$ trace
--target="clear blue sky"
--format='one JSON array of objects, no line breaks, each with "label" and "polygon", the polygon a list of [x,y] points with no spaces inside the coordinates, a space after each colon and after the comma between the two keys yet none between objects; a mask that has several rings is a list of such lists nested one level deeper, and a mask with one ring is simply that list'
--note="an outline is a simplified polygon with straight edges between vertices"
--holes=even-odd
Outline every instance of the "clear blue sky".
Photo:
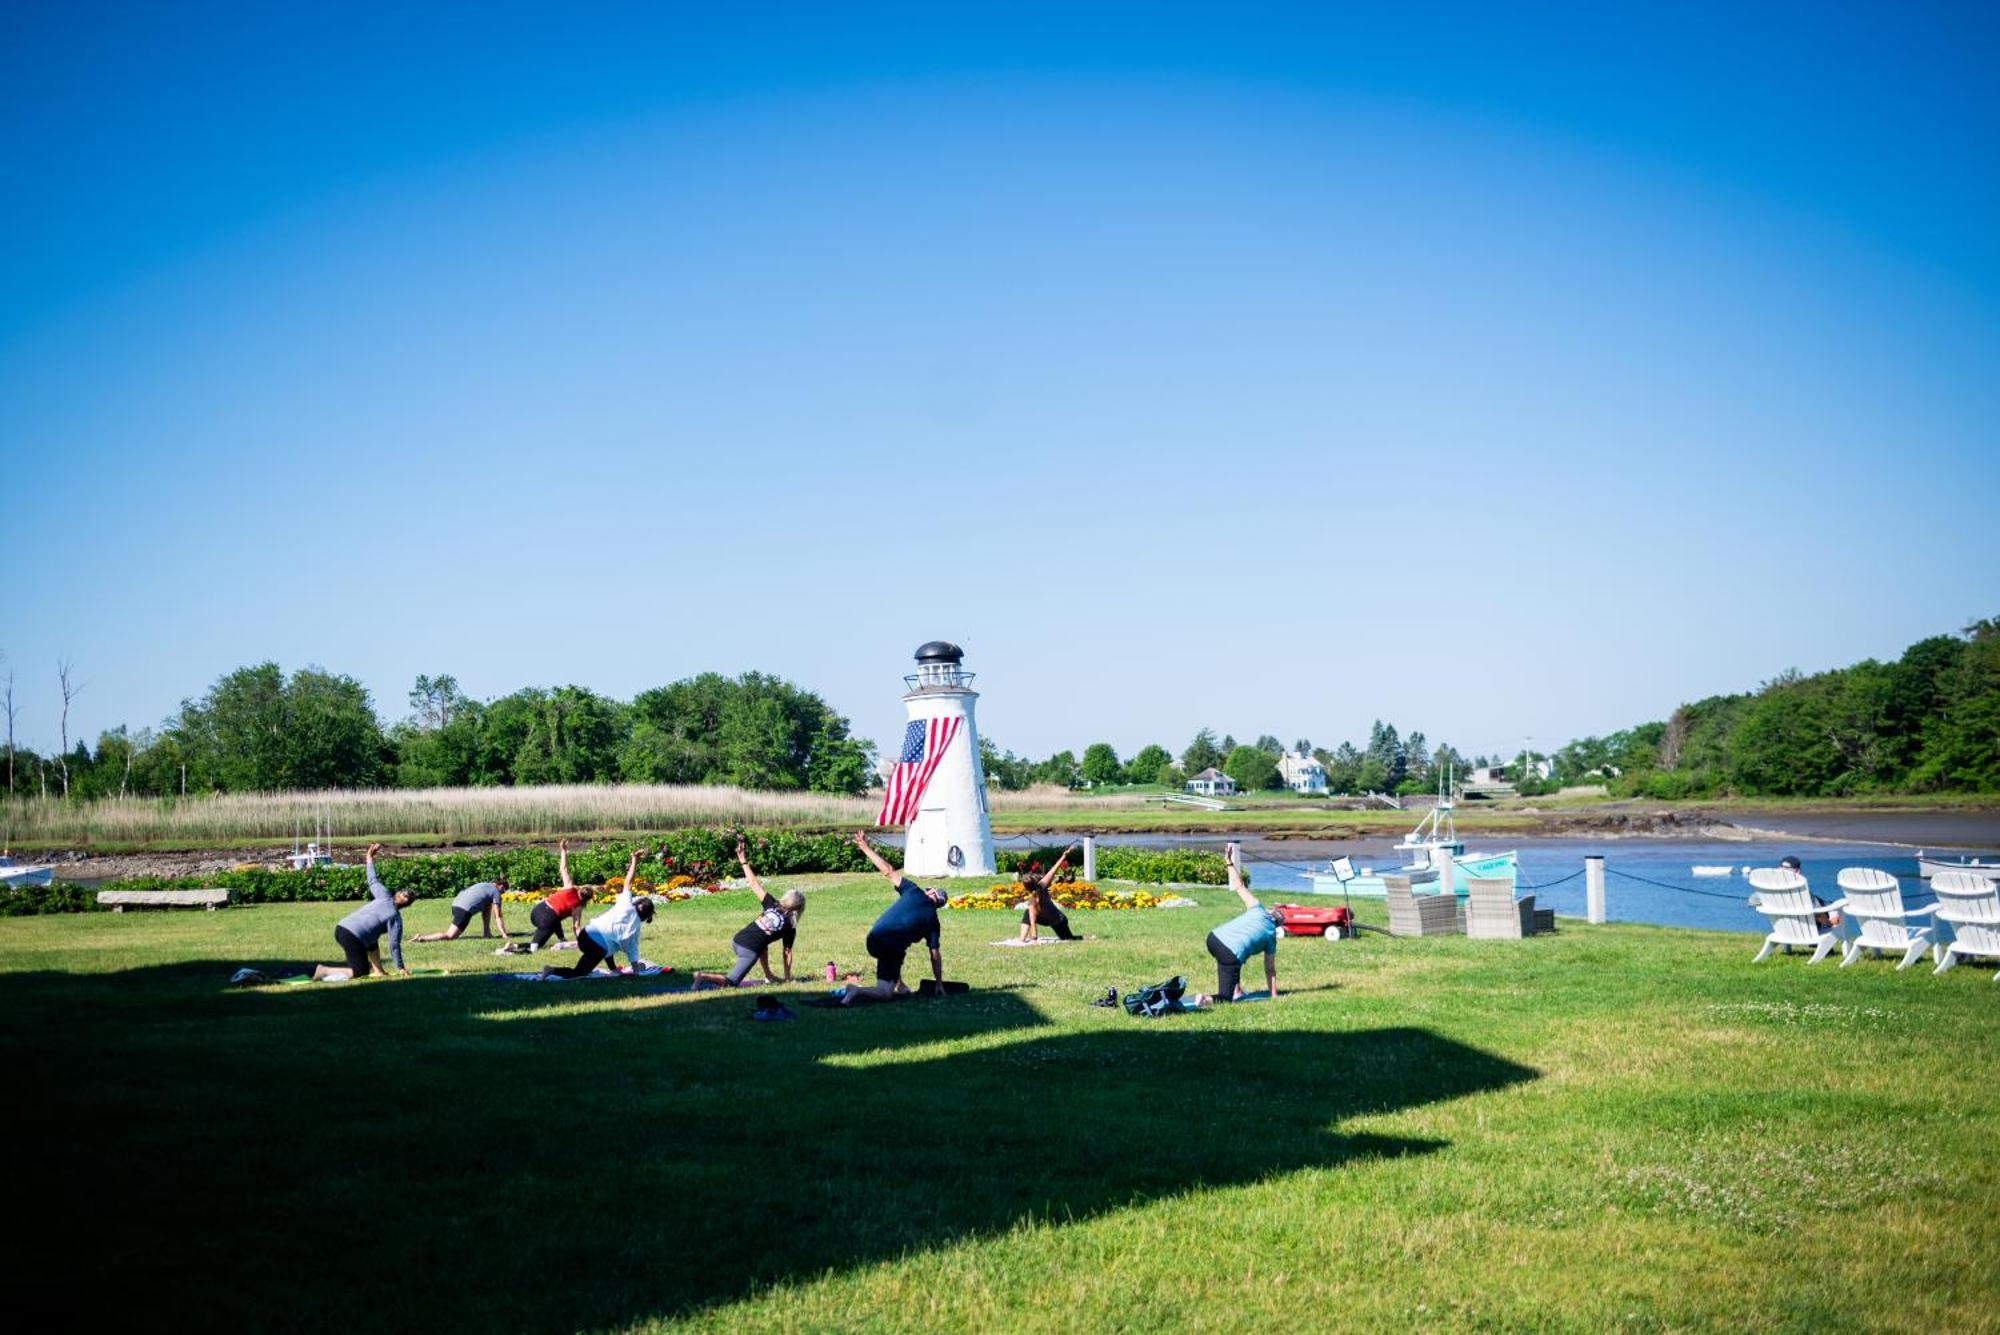
[{"label": "clear blue sky", "polygon": [[1375,716],[1475,751],[1551,742],[1662,716],[1680,701],[1900,649],[2000,609],[2000,12],[1986,6],[1083,6],[107,5],[21,2],[0,9],[0,434],[9,536],[0,629],[29,745],[54,743],[59,655],[87,681],[71,731],[155,724],[230,668],[268,658],[355,674],[392,720],[415,673],[451,671],[477,696],[574,681],[619,697],[702,670],[773,670],[818,690],[878,740],[898,732],[900,677],[920,640],[956,638],[981,676],[984,730],[1010,749],[1184,743],[1195,729],[1361,740]]}]

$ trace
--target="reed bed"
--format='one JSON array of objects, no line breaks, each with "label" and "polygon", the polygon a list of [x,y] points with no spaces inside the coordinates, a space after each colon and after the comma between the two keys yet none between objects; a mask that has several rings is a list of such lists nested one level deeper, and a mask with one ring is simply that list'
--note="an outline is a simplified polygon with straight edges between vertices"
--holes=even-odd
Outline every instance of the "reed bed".
[{"label": "reed bed", "polygon": [[873,823],[878,800],[817,794],[754,792],[734,787],[621,784],[519,787],[300,791],[262,794],[223,794],[184,798],[113,798],[77,803],[40,799],[10,799],[4,805],[5,838],[23,844],[78,844],[170,841],[211,842],[309,837],[316,824],[330,822],[334,838],[428,834],[443,839],[472,839],[608,831],[655,830],[701,825],[856,826]]}]

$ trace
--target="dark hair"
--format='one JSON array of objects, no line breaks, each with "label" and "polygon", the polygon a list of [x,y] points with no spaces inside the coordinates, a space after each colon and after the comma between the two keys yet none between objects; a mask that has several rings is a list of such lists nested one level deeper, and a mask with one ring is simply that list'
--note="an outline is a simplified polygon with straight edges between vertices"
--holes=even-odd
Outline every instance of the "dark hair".
[{"label": "dark hair", "polygon": [[1801,870],[1801,864],[1799,858],[1793,855],[1786,855],[1780,859],[1778,864],[1780,868],[1795,870]]},{"label": "dark hair", "polygon": [[641,896],[635,900],[636,910],[642,922],[652,922],[654,915],[654,904],[650,897]]}]

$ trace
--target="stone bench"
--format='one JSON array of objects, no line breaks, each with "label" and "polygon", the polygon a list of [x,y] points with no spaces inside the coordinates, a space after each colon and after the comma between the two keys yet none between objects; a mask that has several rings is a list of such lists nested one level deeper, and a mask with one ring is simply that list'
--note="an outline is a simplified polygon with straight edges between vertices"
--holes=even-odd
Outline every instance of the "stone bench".
[{"label": "stone bench", "polygon": [[97,899],[98,904],[120,913],[129,907],[190,908],[199,907],[212,911],[229,903],[231,892],[221,887],[184,890],[120,891],[98,891]]}]

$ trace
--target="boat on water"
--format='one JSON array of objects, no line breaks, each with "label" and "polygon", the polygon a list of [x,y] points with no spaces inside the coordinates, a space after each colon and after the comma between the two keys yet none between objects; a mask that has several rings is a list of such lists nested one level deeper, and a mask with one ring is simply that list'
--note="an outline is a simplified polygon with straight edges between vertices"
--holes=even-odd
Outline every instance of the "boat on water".
[{"label": "boat on water", "polygon": [[1691,867],[1691,874],[1696,877],[1728,877],[1735,875],[1735,867],[1731,865],[1724,865],[1720,866],[1696,864]]},{"label": "boat on water", "polygon": [[1434,806],[1394,850],[1408,859],[1401,867],[1378,870],[1371,867],[1355,867],[1350,858],[1337,859],[1326,871],[1311,873],[1313,893],[1370,898],[1386,897],[1385,875],[1407,876],[1415,893],[1450,893],[1465,897],[1470,879],[1501,879],[1513,884],[1518,874],[1516,850],[1468,855],[1455,830],[1454,801],[1442,787]]},{"label": "boat on water", "polygon": [[30,865],[17,863],[10,855],[0,854],[0,886],[8,889],[51,885],[53,877],[53,866],[44,864]]},{"label": "boat on water", "polygon": [[293,851],[286,858],[291,870],[302,871],[321,866],[335,866],[331,850],[332,834],[330,809],[324,809],[315,819],[314,838],[300,847],[301,828],[295,823]]},{"label": "boat on water", "polygon": [[1917,859],[1920,878],[1929,879],[1941,873],[1964,872],[2000,879],[2000,855],[1987,855],[1983,857],[1965,857],[1955,858],[1933,857],[1920,849]]}]

